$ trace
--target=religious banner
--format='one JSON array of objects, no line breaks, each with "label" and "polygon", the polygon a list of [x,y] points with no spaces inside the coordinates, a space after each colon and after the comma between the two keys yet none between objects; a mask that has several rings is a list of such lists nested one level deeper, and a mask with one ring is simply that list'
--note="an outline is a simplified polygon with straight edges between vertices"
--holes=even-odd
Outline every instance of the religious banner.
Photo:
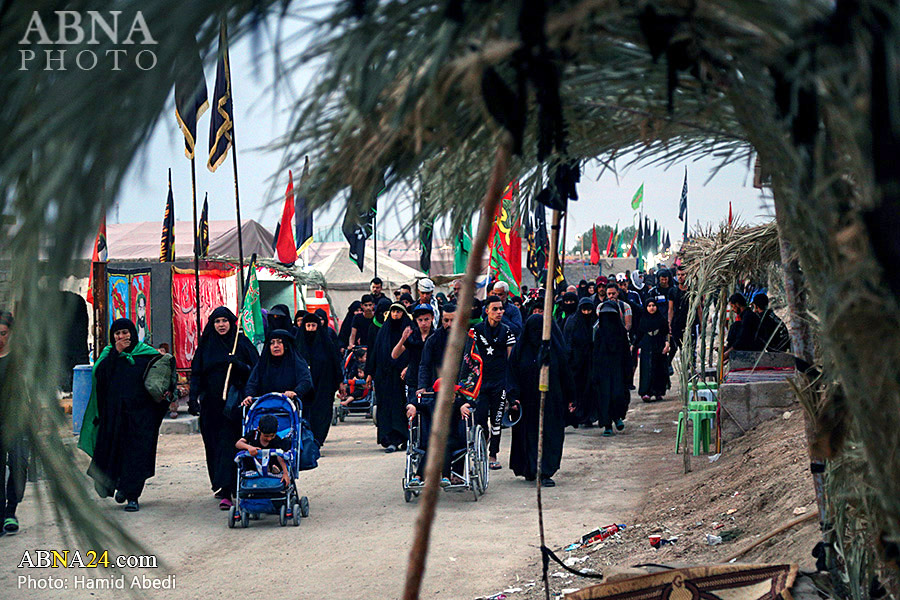
[{"label": "religious banner", "polygon": [[111,268],[107,270],[108,286],[108,314],[109,324],[120,318],[128,318],[135,324],[138,334],[138,341],[150,344],[152,339],[151,333],[150,304],[151,276],[150,271],[135,269],[121,269]]},{"label": "religious banner", "polygon": [[116,320],[122,318],[130,318],[130,290],[128,272],[114,272],[110,270],[108,273],[108,296],[107,300],[108,312],[108,324],[110,325]]},{"label": "religious banner", "polygon": [[490,275],[491,281],[504,281],[509,285],[510,291],[513,295],[518,295],[520,291],[522,266],[521,261],[521,244],[520,225],[516,203],[515,192],[518,187],[518,182],[511,182],[507,187],[498,210],[489,239],[490,253]]},{"label": "religious banner", "polygon": [[[173,351],[178,369],[189,369],[201,332],[197,331],[195,279],[193,270],[173,268],[172,285]],[[237,307],[238,293],[235,268],[227,270],[200,270],[201,322],[205,324],[211,312],[218,306]]]},{"label": "religious banner", "polygon": [[151,276],[149,271],[147,272],[137,273],[130,275],[129,296],[129,302],[131,319],[135,324],[139,341],[150,344],[152,343],[151,327],[150,286]]}]

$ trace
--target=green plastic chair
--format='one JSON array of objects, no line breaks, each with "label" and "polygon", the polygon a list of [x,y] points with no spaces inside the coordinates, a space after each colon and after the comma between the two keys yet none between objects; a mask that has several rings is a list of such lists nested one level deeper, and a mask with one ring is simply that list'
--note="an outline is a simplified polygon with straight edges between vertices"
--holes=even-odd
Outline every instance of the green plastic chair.
[{"label": "green plastic chair", "polygon": [[[711,443],[712,425],[716,418],[715,403],[703,402],[691,402],[689,405],[688,418],[692,421],[693,435],[693,455],[696,456],[702,453],[708,453]],[[679,411],[675,449],[676,454],[679,450],[686,425],[685,413]],[[695,408],[690,405],[703,405]],[[712,410],[708,410],[709,405],[712,405]],[[702,408],[707,410],[699,410]]]}]

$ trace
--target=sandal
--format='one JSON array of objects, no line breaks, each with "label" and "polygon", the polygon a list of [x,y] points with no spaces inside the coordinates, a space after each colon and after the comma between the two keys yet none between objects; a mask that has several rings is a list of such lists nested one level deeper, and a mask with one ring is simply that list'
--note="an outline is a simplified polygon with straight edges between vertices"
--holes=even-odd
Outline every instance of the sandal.
[{"label": "sandal", "polygon": [[224,511],[225,510],[229,510],[233,505],[232,501],[228,498],[222,498],[219,504],[219,509]]},{"label": "sandal", "polygon": [[502,469],[502,466],[499,461],[495,460],[490,460],[489,465],[490,470],[498,470]]}]

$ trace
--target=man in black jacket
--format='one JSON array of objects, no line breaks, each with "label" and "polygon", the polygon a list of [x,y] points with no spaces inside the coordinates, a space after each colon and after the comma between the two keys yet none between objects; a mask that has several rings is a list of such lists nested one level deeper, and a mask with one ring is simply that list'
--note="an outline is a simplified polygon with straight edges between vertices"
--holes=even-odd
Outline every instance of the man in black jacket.
[{"label": "man in black jacket", "polygon": [[433,391],[433,385],[438,376],[442,364],[447,342],[452,324],[456,313],[456,305],[447,303],[444,307],[441,322],[441,327],[426,342],[423,348],[422,356],[419,367],[418,382],[418,391]]},{"label": "man in black jacket", "polygon": [[751,302],[753,311],[758,315],[760,321],[756,335],[758,344],[767,351],[786,352],[790,350],[790,337],[785,325],[774,313],[769,307],[769,300],[766,294],[758,292]]},{"label": "man in black jacket", "polygon": [[735,293],[729,299],[729,303],[734,314],[739,315],[739,324],[737,330],[734,335],[734,340],[733,345],[725,349],[725,357],[728,358],[732,350],[743,351],[758,351],[762,349],[757,340],[756,334],[759,327],[759,318],[747,305],[745,297],[740,293]]},{"label": "man in black jacket", "polygon": [[491,432],[489,450],[490,468],[494,470],[502,468],[496,457],[499,451],[502,418],[505,408],[508,368],[508,358],[516,342],[516,338],[510,327],[503,323],[504,305],[500,297],[490,295],[484,302],[486,320],[473,327],[476,347],[483,362],[482,386],[480,392],[479,407],[488,406],[489,415],[477,415],[483,424],[489,419]]}]

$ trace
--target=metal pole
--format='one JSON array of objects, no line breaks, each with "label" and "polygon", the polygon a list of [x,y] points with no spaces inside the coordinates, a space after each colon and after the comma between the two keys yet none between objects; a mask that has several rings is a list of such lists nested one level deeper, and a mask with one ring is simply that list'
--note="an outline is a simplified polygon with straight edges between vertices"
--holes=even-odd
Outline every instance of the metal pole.
[{"label": "metal pole", "polygon": [[[563,227],[562,246],[562,250],[560,268],[563,275],[565,278],[565,258],[566,252],[565,245],[567,237],[567,211],[565,211],[563,215]],[[555,250],[558,247],[551,244]]]},{"label": "metal pole", "polygon": [[96,362],[102,349],[107,343],[107,322],[108,318],[107,305],[108,288],[107,271],[107,262],[92,262],[92,280],[93,310],[94,328],[93,326],[94,340],[93,359]]},{"label": "metal pole", "polygon": [[197,339],[199,345],[199,337],[202,332],[202,328],[200,310],[201,306],[199,268],[199,257],[198,253],[199,247],[197,213],[196,188],[196,177],[195,160],[192,156],[191,161],[192,189],[193,219],[193,238],[194,242],[193,246],[195,279],[196,305],[197,327]]},{"label": "metal pole", "polygon": [[373,243],[374,277],[378,277],[377,264],[377,207],[375,214],[373,218]]}]

